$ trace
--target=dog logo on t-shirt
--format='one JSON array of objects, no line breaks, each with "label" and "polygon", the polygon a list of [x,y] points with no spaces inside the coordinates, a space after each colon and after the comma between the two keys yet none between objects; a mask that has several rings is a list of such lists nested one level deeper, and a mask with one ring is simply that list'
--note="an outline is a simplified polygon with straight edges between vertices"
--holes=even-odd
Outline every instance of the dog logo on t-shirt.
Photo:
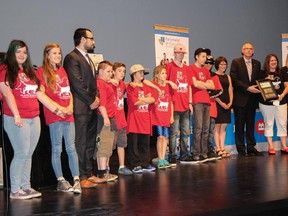
[{"label": "dog logo on t-shirt", "polygon": [[[139,111],[137,112],[148,112],[148,104],[144,105],[139,105],[137,110]],[[139,90],[138,93],[138,98],[142,98],[145,97],[145,92],[141,90]]]},{"label": "dog logo on t-shirt", "polygon": [[58,94],[61,99],[69,99],[70,97],[70,89],[69,82],[67,77],[65,77],[62,79],[60,78],[58,74],[56,76],[56,89],[55,93],[59,93]]},{"label": "dog logo on t-shirt", "polygon": [[19,73],[18,76],[20,80],[20,84],[16,87],[15,88],[15,89],[20,91],[22,97],[25,98],[35,98],[36,96],[36,91],[38,87],[36,84],[32,84],[30,80],[26,75],[25,73]]}]

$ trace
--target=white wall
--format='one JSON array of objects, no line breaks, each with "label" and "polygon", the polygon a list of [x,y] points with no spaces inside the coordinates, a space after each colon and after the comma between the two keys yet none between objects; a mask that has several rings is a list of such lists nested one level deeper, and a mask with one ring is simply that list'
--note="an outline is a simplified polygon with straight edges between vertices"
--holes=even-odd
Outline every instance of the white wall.
[{"label": "white wall", "polygon": [[0,51],[6,51],[11,40],[16,39],[24,40],[30,48],[33,64],[41,65],[42,59],[42,51],[45,44],[52,42],[58,43],[62,46],[64,55],[73,48],[73,32],[77,27],[88,27],[94,32],[96,47],[95,52],[103,53],[106,60],[125,62],[128,68],[135,63],[140,63],[152,70],[155,65],[155,57],[153,28],[154,24],[159,24],[190,28],[190,61],[193,62],[193,54],[195,49],[199,47],[209,47],[215,57],[225,55],[230,63],[233,58],[240,56],[241,47],[244,42],[249,41],[253,43],[256,49],[255,58],[263,62],[267,53],[275,52],[281,60],[281,33],[288,33],[288,0],[276,0],[272,1],[264,0],[233,0],[152,0],[72,0],[51,0],[47,1],[39,0],[1,0],[0,7]]}]

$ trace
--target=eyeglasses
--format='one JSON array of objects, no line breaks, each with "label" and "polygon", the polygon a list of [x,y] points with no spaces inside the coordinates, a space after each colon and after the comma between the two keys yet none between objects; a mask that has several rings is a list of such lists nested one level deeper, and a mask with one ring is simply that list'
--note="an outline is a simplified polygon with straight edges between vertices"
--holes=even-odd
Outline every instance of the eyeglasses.
[{"label": "eyeglasses", "polygon": [[85,36],[84,38],[92,40],[94,40],[94,38],[93,37],[89,37]]},{"label": "eyeglasses", "polygon": [[212,62],[205,62],[205,64],[214,65],[214,63]]}]

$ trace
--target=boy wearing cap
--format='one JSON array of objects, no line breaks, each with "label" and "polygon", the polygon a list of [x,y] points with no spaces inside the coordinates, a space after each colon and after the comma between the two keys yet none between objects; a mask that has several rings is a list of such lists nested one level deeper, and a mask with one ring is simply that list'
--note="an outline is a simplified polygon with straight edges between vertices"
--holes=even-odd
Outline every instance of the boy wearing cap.
[{"label": "boy wearing cap", "polygon": [[152,134],[152,127],[150,114],[151,108],[150,104],[152,104],[156,101],[152,95],[152,91],[150,87],[143,83],[145,71],[143,66],[139,64],[135,64],[130,68],[131,81],[133,84],[133,88],[130,84],[127,88],[127,102],[128,106],[127,123],[128,144],[127,148],[128,152],[128,160],[132,168],[132,173],[140,174],[144,171],[154,171],[156,168],[150,165],[150,137]]},{"label": "boy wearing cap", "polygon": [[190,116],[189,109],[192,115],[192,111],[193,113],[191,102],[192,104],[191,87],[191,74],[188,66],[183,63],[184,56],[186,52],[186,49],[184,45],[179,43],[174,46],[174,60],[168,63],[166,67],[167,75],[167,79],[177,84],[177,89],[171,91],[172,98],[174,109],[174,121],[170,128],[169,145],[169,162],[172,167],[176,165],[176,138],[180,123],[180,163],[190,163],[191,160],[188,149],[188,143]]},{"label": "boy wearing cap", "polygon": [[191,65],[192,77],[192,96],[194,116],[193,133],[193,143],[192,148],[193,156],[193,160],[195,163],[199,162],[203,162],[207,161],[207,146],[209,130],[210,118],[210,97],[208,91],[215,89],[214,85],[209,72],[206,67],[204,67],[207,57],[207,50],[204,48],[199,48],[194,52],[195,63]]},{"label": "boy wearing cap", "polygon": [[212,52],[208,49],[207,59],[204,66],[205,66],[210,73],[211,79],[213,82],[216,90],[212,90],[208,91],[208,92],[210,96],[210,122],[208,139],[207,146],[208,149],[207,156],[210,162],[217,159],[221,159],[221,157],[217,155],[212,141],[214,135],[215,121],[218,114],[217,111],[216,98],[220,96],[223,92],[223,89],[219,79],[217,75],[212,70],[212,68],[214,64],[214,58],[210,53]]}]

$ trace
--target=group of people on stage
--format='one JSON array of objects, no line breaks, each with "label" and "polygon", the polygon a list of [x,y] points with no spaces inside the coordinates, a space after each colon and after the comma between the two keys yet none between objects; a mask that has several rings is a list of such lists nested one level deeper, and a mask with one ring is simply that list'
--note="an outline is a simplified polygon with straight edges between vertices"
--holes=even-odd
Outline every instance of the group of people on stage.
[{"label": "group of people on stage", "polygon": [[[239,156],[251,155],[262,155],[255,147],[254,128],[255,114],[258,103],[264,119],[269,154],[275,154],[272,140],[274,119],[276,120],[277,132],[282,144],[281,153],[288,153],[286,145],[287,121],[288,63],[280,70],[277,55],[267,54],[262,71],[259,61],[253,59],[254,49],[252,43],[245,43],[242,48],[242,57],[232,60],[230,75],[226,75],[227,59],[221,56],[214,60],[209,49],[199,48],[194,52],[195,62],[191,65],[186,65],[183,60],[187,48],[182,44],[174,44],[174,60],[154,68],[152,81],[144,79],[144,75],[148,73],[141,64],[135,64],[130,69],[131,82],[125,83],[126,65],[120,62],[101,61],[96,70],[92,61],[87,53],[95,48],[92,30],[81,28],[74,31],[74,41],[75,49],[65,56],[62,67],[62,48],[56,43],[47,44],[44,49],[42,66],[35,71],[31,62],[28,46],[21,40],[12,40],[3,61],[0,65],[0,92],[3,96],[4,127],[13,148],[14,154],[10,168],[10,199],[28,199],[42,196],[41,192],[37,191],[31,187],[30,180],[32,157],[40,136],[39,101],[43,104],[45,121],[49,127],[52,150],[51,159],[53,170],[58,181],[57,191],[81,193],[83,188],[93,188],[98,184],[116,180],[118,176],[110,173],[109,161],[113,151],[117,148],[119,163],[118,174],[125,175],[139,174],[143,172],[150,172],[156,169],[151,163],[150,152],[150,135],[157,135],[157,169],[164,169],[177,166],[177,162],[195,164],[231,156],[224,148],[227,126],[231,121],[231,107],[235,114],[235,135],[236,145]],[[263,100],[255,82],[259,79],[270,79],[280,97],[272,101]],[[73,180],[72,186],[63,175],[61,164],[62,142],[63,137]],[[188,149],[190,115],[194,115],[193,130],[192,153]],[[180,129],[180,158],[176,154],[176,139]],[[128,112],[126,117],[124,110],[124,93],[127,93]],[[166,159],[166,149],[169,145],[169,155]],[[211,143],[214,136],[216,147]],[[213,64],[217,71],[212,73]]]}]

